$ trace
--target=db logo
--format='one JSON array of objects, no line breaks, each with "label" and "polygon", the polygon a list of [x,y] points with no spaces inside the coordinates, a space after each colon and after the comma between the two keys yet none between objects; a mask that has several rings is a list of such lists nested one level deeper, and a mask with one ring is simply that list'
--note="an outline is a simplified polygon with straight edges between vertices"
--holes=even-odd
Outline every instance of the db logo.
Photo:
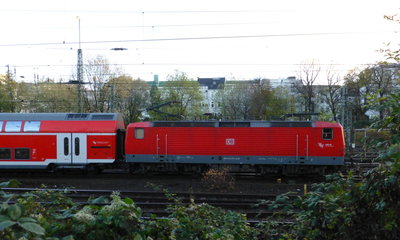
[{"label": "db logo", "polygon": [[235,139],[231,138],[227,138],[229,139],[226,139],[226,145],[235,145]]}]

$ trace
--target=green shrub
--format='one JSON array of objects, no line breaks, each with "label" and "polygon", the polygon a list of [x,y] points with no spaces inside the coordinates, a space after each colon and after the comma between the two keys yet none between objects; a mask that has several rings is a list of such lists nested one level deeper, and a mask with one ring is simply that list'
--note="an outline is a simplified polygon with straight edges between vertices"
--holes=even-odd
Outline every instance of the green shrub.
[{"label": "green shrub", "polygon": [[195,204],[193,201],[189,206],[179,205],[171,205],[169,209],[171,211],[168,220],[164,219],[152,220],[148,226],[155,226],[155,228],[149,230],[150,235],[156,239],[175,239],[179,240],[194,239],[214,240],[219,239],[223,240],[238,239],[256,239],[257,231],[246,223],[246,216],[232,211],[228,211],[205,204]]}]

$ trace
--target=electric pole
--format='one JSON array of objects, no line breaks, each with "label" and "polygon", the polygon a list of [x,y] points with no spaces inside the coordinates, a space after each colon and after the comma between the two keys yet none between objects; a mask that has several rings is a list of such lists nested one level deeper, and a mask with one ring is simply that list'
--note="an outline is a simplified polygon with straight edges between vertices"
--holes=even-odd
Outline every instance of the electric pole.
[{"label": "electric pole", "polygon": [[7,67],[7,71],[6,76],[8,81],[11,77],[10,68],[9,64],[8,63],[6,66]]},{"label": "electric pole", "polygon": [[79,46],[77,54],[78,54],[77,59],[77,79],[78,83],[77,85],[78,103],[78,112],[81,113],[82,111],[81,92],[81,88],[83,73],[83,61],[82,57],[81,40],[80,22],[80,18],[78,17],[77,16],[78,21],[79,39]]},{"label": "electric pole", "polygon": [[351,107],[349,104],[349,90],[347,86],[343,84],[341,93],[342,103],[342,111],[341,122],[343,127],[346,134],[346,138],[345,138],[347,150],[351,151],[353,149],[351,148],[353,139],[352,134],[353,136],[352,111]]}]

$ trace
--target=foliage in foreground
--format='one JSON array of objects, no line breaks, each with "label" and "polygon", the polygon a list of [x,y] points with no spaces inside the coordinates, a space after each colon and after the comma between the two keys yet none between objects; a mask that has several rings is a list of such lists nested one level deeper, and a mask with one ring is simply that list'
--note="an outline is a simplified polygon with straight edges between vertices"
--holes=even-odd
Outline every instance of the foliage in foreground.
[{"label": "foliage in foreground", "polygon": [[227,211],[205,204],[197,204],[193,202],[188,205],[181,204],[177,199],[169,208],[170,215],[165,218],[153,216],[144,219],[141,210],[129,197],[122,199],[116,192],[109,198],[102,197],[90,200],[90,204],[84,206],[73,203],[64,193],[47,191],[38,191],[20,195],[16,195],[0,192],[1,201],[0,214],[0,239],[46,239],[50,240],[132,239],[136,240],[147,239],[396,239],[400,234],[400,162],[397,156],[395,162],[389,166],[385,165],[369,172],[363,182],[356,182],[351,175],[346,178],[336,175],[330,177],[327,182],[314,185],[313,191],[292,201],[288,195],[281,195],[274,201],[261,202],[276,213],[271,218],[256,226],[251,226],[245,221],[247,216],[231,211]]},{"label": "foliage in foreground", "polygon": [[[303,197],[297,199],[293,202],[290,202],[288,197],[284,195],[271,202],[263,202],[270,208],[275,210],[276,212],[272,219],[266,223],[260,224],[259,228],[266,239],[378,239],[397,239],[400,235],[400,165],[398,161],[396,164],[389,168],[385,167],[373,170],[366,174],[366,179],[362,182],[356,182],[351,175],[347,178],[343,178],[337,175],[331,176],[327,182],[314,185],[314,190]],[[292,224],[281,224],[287,219],[292,219]]]},{"label": "foliage in foreground", "polygon": [[[74,203],[63,192],[41,191],[36,191],[21,195],[8,194],[2,191],[0,195],[1,202],[0,215],[0,239],[10,240],[15,239],[78,240],[120,239],[147,240],[154,239],[256,239],[255,231],[245,222],[245,216],[231,211],[227,211],[204,204],[199,204],[192,203],[188,206],[183,205],[177,200],[169,207],[170,215],[166,218],[159,218],[155,216],[148,218],[143,218],[141,209],[129,198],[122,199],[116,192],[108,198],[102,197],[90,200],[88,205],[83,206]],[[3,183],[1,187],[9,186],[10,182]]]}]

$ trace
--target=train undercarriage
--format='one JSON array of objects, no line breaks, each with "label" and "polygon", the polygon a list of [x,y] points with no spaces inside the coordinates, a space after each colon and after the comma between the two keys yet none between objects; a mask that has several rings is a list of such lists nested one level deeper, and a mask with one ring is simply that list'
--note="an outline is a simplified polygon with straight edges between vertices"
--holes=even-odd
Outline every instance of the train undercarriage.
[{"label": "train undercarriage", "polygon": [[160,173],[189,174],[202,174],[211,169],[219,171],[226,171],[232,174],[243,174],[250,173],[262,176],[291,176],[314,175],[323,175],[336,172],[340,169],[340,166],[330,166],[308,165],[262,165],[240,164],[194,164],[172,163],[129,163],[129,169],[130,173],[135,174]]}]

